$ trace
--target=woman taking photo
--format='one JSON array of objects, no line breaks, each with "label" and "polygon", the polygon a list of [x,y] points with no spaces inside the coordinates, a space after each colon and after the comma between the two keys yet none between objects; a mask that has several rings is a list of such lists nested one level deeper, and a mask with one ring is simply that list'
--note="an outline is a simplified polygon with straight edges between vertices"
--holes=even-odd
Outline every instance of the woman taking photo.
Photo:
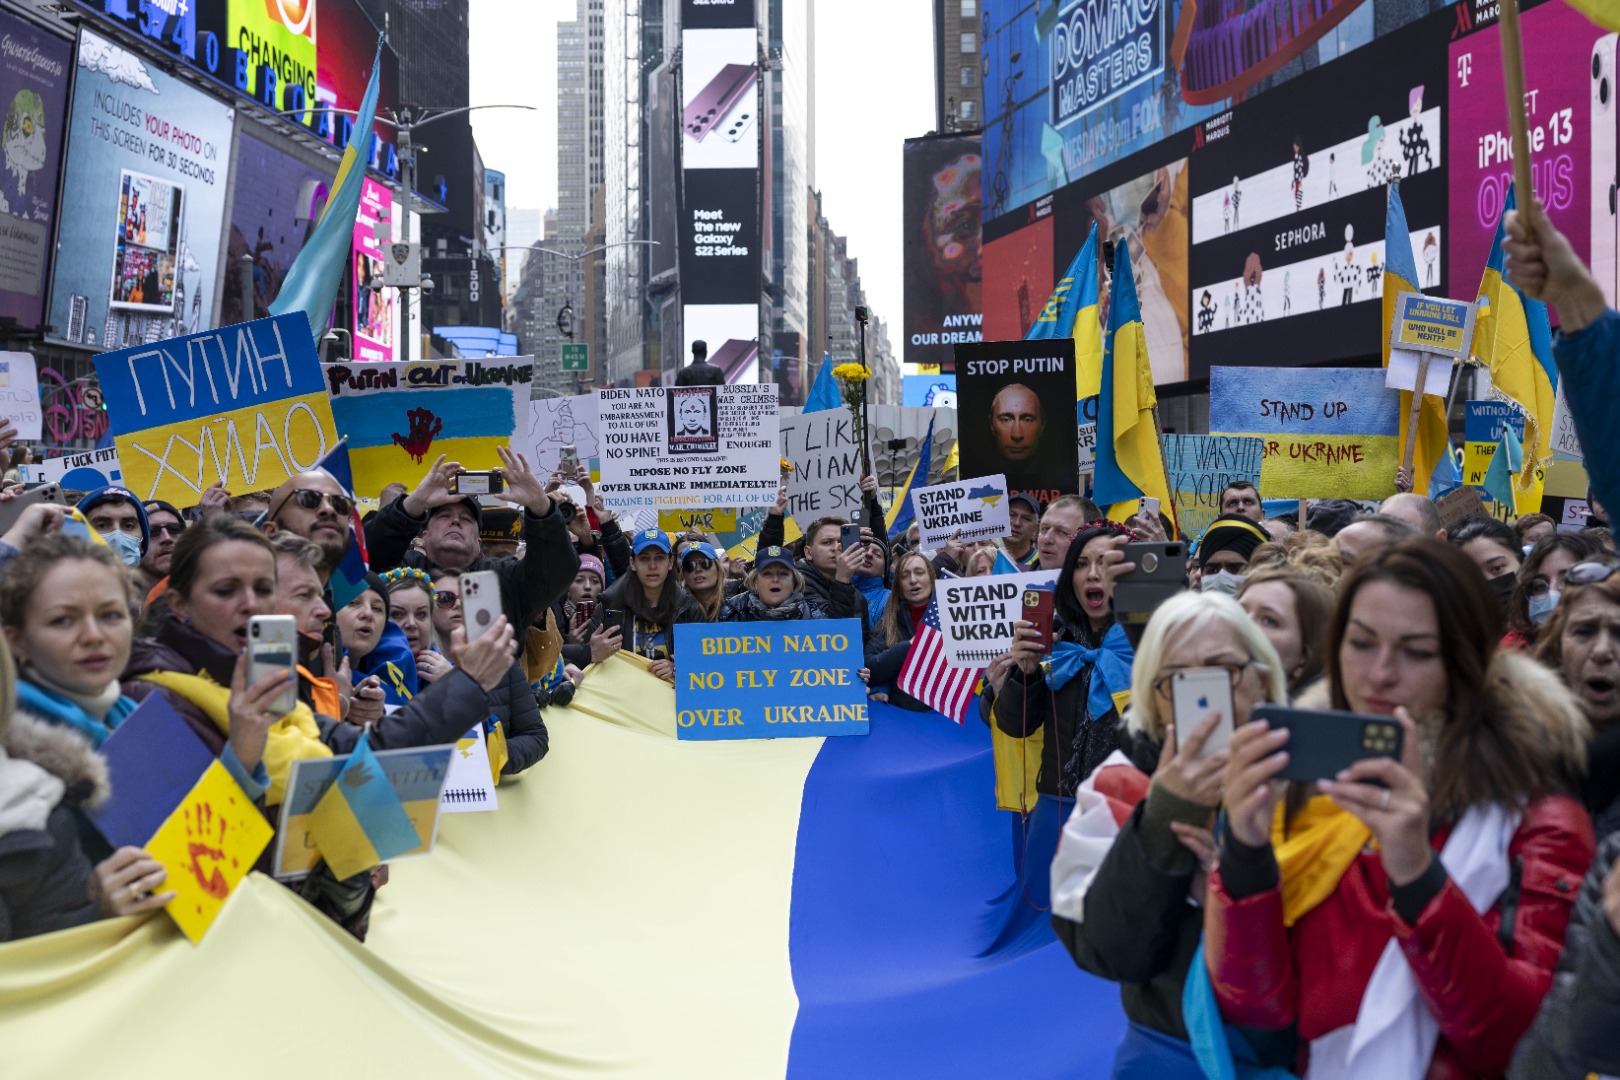
[{"label": "woman taking photo", "polygon": [[889,597],[874,632],[875,653],[870,662],[871,684],[880,689],[874,696],[911,711],[931,711],[929,707],[898,688],[895,684],[917,628],[921,625],[934,595],[936,581],[932,561],[919,552],[908,552],[900,557],[894,569],[894,580]]},{"label": "woman taking photo", "polygon": [[854,618],[853,610],[840,610],[835,615],[804,595],[805,581],[787,549],[773,546],[761,549],[757,554],[755,565],[744,578],[744,590],[726,600],[720,611],[719,622],[777,621],[797,619]]},{"label": "woman taking photo", "polygon": [[[673,681],[674,624],[704,621],[702,609],[674,577],[670,538],[660,530],[652,529],[637,531],[632,541],[633,555],[629,573],[618,580],[598,598],[597,609],[590,625],[591,660],[596,663],[622,648],[650,660],[649,672],[667,681]],[[608,612],[615,614],[609,622]]]},{"label": "woman taking photo", "polygon": [[579,570],[563,599],[553,607],[557,628],[564,638],[563,655],[566,662],[582,668],[591,662],[591,625],[596,612],[598,598],[605,587],[605,572],[601,563],[595,556],[581,554]]},{"label": "woman taking photo", "polygon": [[1289,695],[1296,695],[1319,678],[1324,668],[1323,650],[1325,630],[1334,607],[1334,595],[1316,576],[1293,570],[1277,568],[1247,574],[1237,594],[1239,604],[1269,640],[1278,654]]},{"label": "woman taking photo", "polygon": [[[1257,703],[1287,701],[1280,661],[1269,640],[1231,599],[1219,594],[1183,592],[1163,603],[1147,625],[1134,665],[1125,752],[1114,752],[1080,789],[1077,807],[1066,823],[1051,870],[1052,924],[1079,967],[1118,984],[1129,1025],[1114,1061],[1115,1080],[1204,1080],[1192,1050],[1183,1009],[1184,988],[1203,933],[1202,896],[1216,850],[1212,833],[1228,751],[1205,751],[1219,715],[1181,716],[1174,711],[1174,673],[1189,669],[1221,669],[1230,678],[1233,723],[1244,724]],[[1288,1066],[1298,1043],[1289,1033],[1249,1032],[1230,1039],[1235,1061],[1245,1065]],[[1130,814],[1118,827],[1110,800]]]},{"label": "woman taking photo", "polygon": [[1578,886],[1594,853],[1590,820],[1573,796],[1583,764],[1587,726],[1572,697],[1552,673],[1508,650],[1499,650],[1500,616],[1495,596],[1472,560],[1447,543],[1411,537],[1364,556],[1347,577],[1329,630],[1324,706],[1395,718],[1404,731],[1401,757],[1370,757],[1317,784],[1324,798],[1289,797],[1277,773],[1288,763],[1290,732],[1255,721],[1234,732],[1224,780],[1229,829],[1207,894],[1205,943],[1209,970],[1222,1014],[1232,1023],[1269,1030],[1295,1027],[1308,1046],[1312,1077],[1489,1077],[1501,1075],[1548,989]]}]

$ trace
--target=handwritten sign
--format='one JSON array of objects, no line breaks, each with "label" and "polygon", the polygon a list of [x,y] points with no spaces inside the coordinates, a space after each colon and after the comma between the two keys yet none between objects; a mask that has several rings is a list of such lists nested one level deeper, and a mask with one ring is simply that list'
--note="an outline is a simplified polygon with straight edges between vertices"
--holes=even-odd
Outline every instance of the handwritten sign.
[{"label": "handwritten sign", "polygon": [[122,468],[116,449],[106,448],[47,459],[37,464],[20,466],[21,478],[25,484],[58,483],[66,490],[87,492],[111,484],[123,485]]},{"label": "handwritten sign", "polygon": [[862,504],[860,441],[851,412],[842,407],[780,418],[780,454],[793,466],[787,480],[788,514],[802,530],[815,520],[825,516],[837,516],[852,520],[860,513]]},{"label": "handwritten sign", "polygon": [[336,441],[336,427],[305,314],[298,312],[105,353],[95,357],[96,371],[107,401],[124,484],[145,500],[160,499],[182,506],[196,505],[203,491],[218,481],[236,493],[271,489],[293,475],[312,468]]},{"label": "handwritten sign", "polygon": [[914,489],[913,500],[915,519],[920,529],[920,546],[930,549],[941,548],[953,536],[958,536],[963,543],[1003,537],[1010,533],[1010,525],[1005,476],[997,475]]},{"label": "handwritten sign", "polygon": [[397,481],[414,488],[441,453],[471,472],[501,468],[497,449],[512,442],[520,417],[528,420],[533,357],[494,357],[475,360],[331,364],[320,368],[339,427],[347,437],[356,493],[375,497],[388,482]]},{"label": "handwritten sign", "polygon": [[[283,881],[307,876],[321,857],[311,833],[310,817],[322,797],[347,764],[351,755],[294,761],[281,813],[272,862],[272,874]],[[454,746],[439,746],[376,751],[375,760],[402,803],[422,843],[414,849],[395,859],[427,854],[435,844],[440,817],[440,796],[445,788]]]},{"label": "handwritten sign", "polygon": [[1078,470],[1081,475],[1094,473],[1095,465],[1098,402],[1098,396],[1092,395],[1080,400],[1077,404],[1078,434]]},{"label": "handwritten sign", "polygon": [[1391,326],[1391,347],[1462,359],[1467,356],[1476,312],[1475,304],[1411,292],[1400,292]]},{"label": "handwritten sign", "polygon": [[1565,397],[1565,382],[1560,380],[1555,397],[1555,404],[1551,428],[1551,447],[1555,458],[1579,461],[1584,461],[1584,454]]},{"label": "handwritten sign", "polygon": [[597,398],[594,393],[567,397],[538,397],[530,402],[527,444],[531,464],[538,475],[548,475],[558,469],[563,448],[572,446],[579,462],[592,469],[599,455]]},{"label": "handwritten sign", "polygon": [[230,894],[250,870],[272,838],[273,830],[222,764],[212,761],[205,773],[145,846],[146,851],[169,872],[164,887],[177,893],[164,909],[192,942],[200,941],[222,909]]},{"label": "handwritten sign", "polygon": [[676,673],[677,738],[693,741],[857,735],[869,733],[867,694],[858,672],[864,664],[860,621],[840,619],[773,623],[680,624],[675,627],[676,655],[680,657]]},{"label": "handwritten sign", "polygon": [[1301,369],[1217,367],[1211,369],[1210,428],[1212,434],[1254,436],[1264,441],[1260,488],[1266,498],[1316,498],[1381,499],[1394,493],[1394,476],[1398,465],[1399,393],[1384,386],[1384,372],[1379,369]]},{"label": "handwritten sign", "polygon": [[1464,486],[1452,490],[1436,501],[1436,508],[1440,518],[1442,528],[1449,531],[1471,518],[1491,516],[1481,499],[1481,492],[1472,487]]},{"label": "handwritten sign", "polygon": [[33,356],[25,352],[0,352],[0,417],[9,420],[17,432],[17,439],[28,441],[39,441],[42,437],[42,413],[40,404],[36,369]]},{"label": "handwritten sign", "polygon": [[1220,512],[1220,494],[1233,482],[1245,481],[1259,488],[1265,442],[1258,438],[1209,435],[1161,435],[1161,449],[1170,492],[1176,504],[1177,524],[1185,536],[1201,536]]},{"label": "handwritten sign", "polygon": [[617,511],[647,509],[661,510],[767,506],[776,500],[780,474],[777,423],[777,387],[773,385],[736,384],[717,387],[651,387],[599,390],[600,478],[597,490],[608,507]]},{"label": "handwritten sign", "polygon": [[941,579],[936,586],[936,597],[947,662],[953,666],[967,669],[984,667],[996,657],[1010,650],[1014,637],[1013,624],[1023,618],[1023,593],[1031,589],[1053,589],[1057,575],[1056,570],[962,579]]},{"label": "handwritten sign", "polygon": [[657,528],[673,534],[696,531],[707,534],[735,532],[738,527],[738,512],[735,508],[725,509],[659,511]]},{"label": "handwritten sign", "polygon": [[1523,441],[1525,422],[1522,412],[1504,403],[1492,401],[1470,401],[1465,403],[1463,475],[1465,484],[1475,487],[1482,485],[1492,457],[1502,436],[1504,426],[1511,425],[1516,437]]}]

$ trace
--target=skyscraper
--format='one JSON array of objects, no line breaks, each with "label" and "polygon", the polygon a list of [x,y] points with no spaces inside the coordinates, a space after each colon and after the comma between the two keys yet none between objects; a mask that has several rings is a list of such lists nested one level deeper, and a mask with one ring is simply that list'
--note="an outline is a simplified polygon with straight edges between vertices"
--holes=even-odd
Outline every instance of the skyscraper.
[{"label": "skyscraper", "polygon": [[981,0],[933,0],[936,92],[936,131],[970,130],[979,128],[983,121],[983,95],[981,55]]},{"label": "skyscraper", "polygon": [[389,43],[399,57],[399,82],[401,103],[418,106],[461,107],[470,104],[468,0],[359,0],[360,6],[380,29],[386,30]]}]

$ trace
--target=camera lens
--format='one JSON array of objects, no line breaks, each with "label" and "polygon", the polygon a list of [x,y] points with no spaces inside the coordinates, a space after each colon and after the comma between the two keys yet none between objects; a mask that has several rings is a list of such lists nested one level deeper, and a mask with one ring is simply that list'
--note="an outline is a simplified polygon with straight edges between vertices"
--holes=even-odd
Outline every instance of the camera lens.
[{"label": "camera lens", "polygon": [[562,518],[565,522],[571,520],[576,516],[577,508],[570,502],[560,502],[560,511]]}]

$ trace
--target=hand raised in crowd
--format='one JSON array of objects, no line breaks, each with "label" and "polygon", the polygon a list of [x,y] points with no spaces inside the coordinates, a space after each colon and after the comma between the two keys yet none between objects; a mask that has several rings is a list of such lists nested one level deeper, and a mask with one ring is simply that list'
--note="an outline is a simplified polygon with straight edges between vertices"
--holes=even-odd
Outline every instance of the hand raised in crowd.
[{"label": "hand raised in crowd", "polygon": [[1042,636],[1039,630],[1030,621],[1020,620],[1015,624],[1014,635],[1014,642],[1009,654],[1013,662],[1027,675],[1034,674],[1038,669],[1041,659],[1046,655],[1047,649],[1041,640]]},{"label": "hand raised in crowd", "polygon": [[1286,766],[1288,757],[1285,747],[1289,734],[1287,729],[1272,730],[1264,720],[1256,720],[1236,728],[1231,739],[1225,778],[1225,802],[1230,833],[1239,842],[1250,847],[1269,846],[1275,807],[1285,794],[1286,784],[1276,779],[1276,773]]},{"label": "hand raised in crowd", "polygon": [[551,501],[542,484],[531,468],[525,456],[515,452],[507,445],[496,448],[503,467],[506,490],[509,498],[521,504],[537,516],[544,516],[551,512]]},{"label": "hand raised in crowd", "polygon": [[1503,214],[1505,266],[1506,276],[1527,296],[1556,306],[1564,333],[1576,333],[1597,319],[1607,306],[1601,287],[1565,237],[1552,226],[1539,199],[1532,198],[1528,207]]},{"label": "hand raised in crowd", "polygon": [[878,481],[875,475],[867,475],[862,478],[860,482],[860,488],[864,496],[876,494],[878,487]]},{"label": "hand raised in crowd", "polygon": [[588,505],[592,500],[595,493],[594,484],[591,478],[589,468],[582,463],[575,468],[572,481],[580,487],[584,493]]},{"label": "hand raised in crowd", "polygon": [[1401,465],[1397,467],[1394,484],[1397,493],[1410,493],[1413,487],[1412,470],[1410,466]]},{"label": "hand raised in crowd", "polygon": [[622,631],[620,627],[602,625],[590,637],[591,663],[601,663],[620,650],[622,646]]},{"label": "hand raised in crowd", "polygon": [[464,627],[456,627],[452,632],[451,656],[457,666],[476,681],[486,692],[494,690],[506,676],[513,663],[512,645],[514,638],[513,629],[504,614],[498,616],[490,628],[475,640],[468,643]]},{"label": "hand raised in crowd", "polygon": [[789,501],[787,479],[783,478],[779,484],[776,501],[770,512],[779,516],[785,516]]},{"label": "hand raised in crowd", "polygon": [[231,498],[231,494],[224,486],[222,481],[217,481],[202,492],[197,505],[199,516],[205,516],[224,511],[229,505]]},{"label": "hand raised in crowd", "polygon": [[463,497],[453,493],[452,488],[456,476],[463,471],[459,462],[451,461],[441,454],[427,471],[414,490],[407,494],[403,503],[404,512],[413,517],[424,517],[435,508],[455,502]]},{"label": "hand raised in crowd", "polygon": [[954,533],[946,540],[943,550],[944,554],[959,566],[964,565],[965,557],[965,546],[961,540],[959,533]]},{"label": "hand raised in crowd", "polygon": [[1143,542],[1163,542],[1168,539],[1162,521],[1155,515],[1141,513],[1130,516],[1123,524],[1138,535]]},{"label": "hand raised in crowd", "polygon": [[669,683],[673,684],[675,677],[675,668],[673,660],[666,658],[658,658],[650,661],[648,670],[650,674]]},{"label": "hand raised in crowd", "polygon": [[129,916],[161,908],[176,897],[175,891],[155,892],[167,879],[167,870],[141,848],[126,846],[118,849],[94,867],[87,884],[88,899],[96,903],[103,917]]},{"label": "hand raised in crowd", "polygon": [[[1136,563],[1126,560],[1123,548],[1129,541],[1127,537],[1117,536],[1108,539],[1105,544],[1109,548],[1102,556],[1103,563],[1102,576],[1111,597],[1118,580],[1136,569]],[[1164,534],[1161,527],[1157,534],[1162,538]]]},{"label": "hand raised in crowd", "polygon": [[379,677],[372,675],[362,680],[353,690],[347,721],[356,725],[363,726],[380,722],[385,714],[385,694]]},{"label": "hand raised in crowd", "polygon": [[999,694],[1016,661],[1012,653],[1008,652],[994,658],[985,669],[985,678],[995,692]]},{"label": "hand raised in crowd", "polygon": [[247,680],[248,661],[245,653],[238,657],[233,672],[227,707],[229,722],[229,744],[244,767],[251,772],[261,764],[269,730],[284,714],[271,713],[270,706],[293,677],[293,673],[283,668],[266,674],[249,684]]},{"label": "hand raised in crowd", "polygon": [[599,495],[593,501],[592,509],[596,515],[599,525],[618,520],[618,514],[604,506]]},{"label": "hand raised in crowd", "polygon": [[69,508],[63,505],[51,503],[34,503],[24,509],[10,529],[1,537],[0,541],[20,550],[26,544],[30,541],[57,531],[69,513]]},{"label": "hand raised in crowd", "polygon": [[857,544],[841,550],[837,558],[835,566],[835,580],[842,583],[850,583],[855,573],[861,566],[864,560],[862,546]]},{"label": "hand raised in crowd", "polygon": [[1173,723],[1167,725],[1165,735],[1153,781],[1181,799],[1211,808],[1211,814],[1221,801],[1221,790],[1230,754],[1227,749],[1220,749],[1202,757],[1204,746],[1219,724],[1220,714],[1212,712],[1197,724],[1188,735],[1185,746],[1179,746],[1176,729]]},{"label": "hand raised in crowd", "polygon": [[423,650],[415,654],[415,660],[419,679],[425,682],[433,682],[450,672],[453,668],[451,662],[440,653],[432,650]]},{"label": "hand raised in crowd", "polygon": [[1382,757],[1370,758],[1356,762],[1333,781],[1319,781],[1320,790],[1331,796],[1336,804],[1362,821],[1372,832],[1379,845],[1384,868],[1391,882],[1399,886],[1413,882],[1428,868],[1435,854],[1429,842],[1429,802],[1421,776],[1422,767],[1415,724],[1405,708],[1396,708],[1396,718],[1405,732],[1401,760]]}]

